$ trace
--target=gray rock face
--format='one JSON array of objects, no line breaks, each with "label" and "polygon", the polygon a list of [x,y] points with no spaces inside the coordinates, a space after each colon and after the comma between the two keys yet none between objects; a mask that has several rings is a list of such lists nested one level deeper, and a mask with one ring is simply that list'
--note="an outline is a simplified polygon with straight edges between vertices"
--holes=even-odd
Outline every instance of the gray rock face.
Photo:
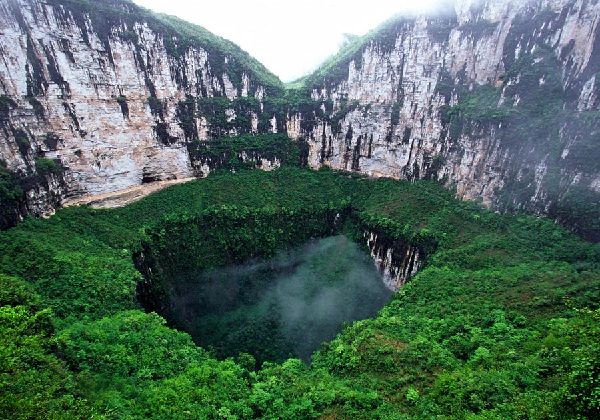
[{"label": "gray rock face", "polygon": [[[495,0],[481,2],[462,0],[453,9],[434,17],[420,17],[395,21],[335,67],[309,78],[312,98],[330,108],[324,117],[295,114],[287,132],[294,137],[307,139],[310,145],[309,163],[313,167],[327,165],[334,168],[400,179],[436,179],[455,189],[459,198],[481,200],[485,206],[502,209],[516,208],[539,213],[553,214],[563,197],[579,188],[592,195],[600,192],[600,102],[598,82],[600,67],[600,1],[548,0],[523,1]],[[299,128],[302,120],[311,122],[306,129]]]},{"label": "gray rock face", "polygon": [[[99,2],[99,10],[87,10],[76,1],[36,0],[12,0],[0,2],[0,93],[5,104],[0,130],[0,158],[10,171],[26,176],[36,176],[36,158],[52,159],[64,168],[62,181],[41,177],[27,195],[28,213],[41,214],[50,211],[65,197],[100,194],[120,190],[146,182],[184,178],[194,175],[186,145],[191,136],[202,141],[211,137],[207,120],[193,105],[185,126],[182,104],[200,98],[224,97],[231,101],[243,97],[263,97],[272,87],[263,85],[251,71],[229,61],[231,57],[208,46],[204,50],[197,42],[188,46],[167,26],[155,19],[146,19],[137,7],[122,1]],[[58,198],[49,202],[48,195]]]},{"label": "gray rock face", "polygon": [[382,241],[379,234],[369,231],[365,231],[364,237],[374,263],[382,278],[384,284],[389,290],[396,291],[400,289],[411,277],[415,275],[422,266],[421,251],[418,247],[398,241],[391,241],[387,238]]},{"label": "gray rock face", "polygon": [[[123,0],[106,0],[93,7],[74,0],[13,0],[0,3],[0,162],[0,166],[29,180],[20,213],[47,214],[64,199],[112,192],[148,182],[203,176],[213,169],[190,154],[190,144],[223,136],[251,133],[287,132],[290,137],[308,141],[308,162],[311,167],[328,166],[378,177],[438,180],[455,189],[459,198],[479,200],[488,207],[543,213],[570,224],[574,210],[564,204],[574,202],[593,203],[600,210],[600,4],[597,0],[462,0],[438,16],[397,18],[328,70],[308,77],[309,105],[280,107],[282,87],[248,60],[220,42],[204,42],[208,36],[199,29],[150,14]],[[279,164],[253,155],[258,167],[270,168]],[[48,170],[50,159],[58,168]]]}]

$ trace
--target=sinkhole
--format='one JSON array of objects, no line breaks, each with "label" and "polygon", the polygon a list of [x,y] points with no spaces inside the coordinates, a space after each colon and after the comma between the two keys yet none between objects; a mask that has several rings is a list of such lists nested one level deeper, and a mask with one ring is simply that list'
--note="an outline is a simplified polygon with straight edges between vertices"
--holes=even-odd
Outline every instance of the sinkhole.
[{"label": "sinkhole", "polygon": [[242,263],[210,268],[187,267],[183,265],[177,270],[170,270],[162,279],[163,291],[154,299],[155,307],[146,308],[155,310],[167,319],[172,326],[189,333],[198,345],[213,352],[219,358],[234,357],[242,353],[252,354],[258,364],[267,361],[281,361],[291,357],[299,358],[308,363],[311,355],[324,342],[331,340],[346,323],[371,317],[390,299],[392,292],[386,288],[372,257],[360,245],[343,235],[335,235],[309,240],[302,245],[280,249],[271,258],[253,258]]}]

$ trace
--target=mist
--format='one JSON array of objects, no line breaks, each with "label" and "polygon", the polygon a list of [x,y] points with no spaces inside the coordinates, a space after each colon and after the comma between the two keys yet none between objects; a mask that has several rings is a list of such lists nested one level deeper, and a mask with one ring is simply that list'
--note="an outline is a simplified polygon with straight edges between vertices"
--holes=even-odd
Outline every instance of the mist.
[{"label": "mist", "polygon": [[328,57],[337,52],[345,39],[345,34],[363,35],[398,13],[426,13],[434,10],[448,0],[423,0],[416,2],[409,0],[388,1],[384,0],[359,1],[307,0],[300,2],[273,0],[233,0],[225,2],[206,2],[194,3],[183,0],[172,0],[168,2],[160,0],[133,0],[139,5],[155,11],[173,15],[204,27],[210,31],[237,44],[256,58],[285,82],[290,82],[311,72]]},{"label": "mist", "polygon": [[310,356],[324,342],[333,338],[347,322],[372,317],[390,298],[391,292],[385,288],[372,260],[359,246],[344,236],[335,236],[312,241],[298,248],[281,252],[268,261],[253,261],[246,264],[183,274],[171,280],[170,312],[167,317],[175,326],[190,333],[197,344],[214,352],[216,356],[223,358],[245,353],[252,354],[258,362],[284,360],[291,356],[310,362]]}]

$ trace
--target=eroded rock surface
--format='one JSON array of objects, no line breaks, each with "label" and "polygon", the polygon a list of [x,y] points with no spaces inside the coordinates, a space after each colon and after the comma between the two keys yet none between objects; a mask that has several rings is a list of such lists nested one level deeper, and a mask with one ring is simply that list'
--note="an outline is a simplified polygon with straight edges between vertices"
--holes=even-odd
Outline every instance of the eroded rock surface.
[{"label": "eroded rock surface", "polygon": [[482,201],[486,206],[502,209],[519,209],[561,217],[560,206],[568,195],[588,195],[597,206],[600,202],[600,100],[598,82],[600,67],[600,3],[596,1],[552,0],[517,1],[499,0],[479,2],[464,0],[437,16],[398,19],[370,38],[362,47],[325,73],[317,73],[309,78],[312,98],[322,104],[323,117],[317,112],[292,115],[287,133],[296,138],[305,137],[310,143],[309,163],[313,167],[327,165],[333,168],[402,179],[436,179],[455,189],[460,198]]},{"label": "eroded rock surface", "polygon": [[[518,209],[551,216],[571,226],[592,225],[600,209],[600,5],[597,0],[484,0],[460,0],[437,15],[400,18],[391,21],[327,71],[309,75],[302,101],[289,103],[278,80],[238,48],[214,39],[198,28],[169,18],[156,16],[122,0],[109,0],[92,7],[75,0],[13,0],[0,3],[0,156],[5,169],[21,176],[26,199],[15,206],[17,213],[42,214],[53,210],[62,200],[117,191],[147,183],[205,175],[213,170],[207,158],[190,153],[198,143],[230,135],[280,132],[308,143],[308,164],[406,180],[429,179],[443,182],[462,198],[481,201],[486,206],[501,210]],[[277,167],[280,161],[252,152],[257,167]]]}]

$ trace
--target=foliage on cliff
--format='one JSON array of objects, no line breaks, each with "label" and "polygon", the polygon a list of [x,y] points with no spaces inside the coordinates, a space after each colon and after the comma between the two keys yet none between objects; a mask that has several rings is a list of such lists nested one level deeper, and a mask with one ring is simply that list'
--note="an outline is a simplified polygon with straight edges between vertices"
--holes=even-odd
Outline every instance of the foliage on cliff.
[{"label": "foliage on cliff", "polygon": [[[306,88],[311,89],[325,86],[329,87],[338,84],[348,77],[349,67],[352,63],[356,69],[361,68],[363,55],[368,48],[379,52],[386,53],[395,48],[399,35],[408,28],[414,25],[415,16],[406,12],[392,17],[362,36],[354,36],[347,38],[338,51],[328,58],[311,73],[287,85],[290,88]],[[448,39],[451,30],[457,23],[456,16],[452,2],[446,1],[437,5],[437,10],[430,13],[427,30],[435,40],[442,41]]]},{"label": "foliage on cliff", "polygon": [[250,169],[264,165],[292,165],[300,166],[306,162],[307,147],[301,142],[292,140],[281,134],[250,135],[234,137],[225,137],[208,141],[193,140],[187,147],[193,162],[208,165],[212,170],[217,169],[237,170],[244,169]]},{"label": "foliage on cliff", "polygon": [[4,162],[0,162],[0,229],[7,228],[13,226],[18,222],[19,214],[19,208],[23,200],[23,196],[24,194],[22,189],[18,184],[17,176],[5,167]]},{"label": "foliage on cliff", "polygon": [[[27,193],[37,188],[50,191],[50,183],[53,182],[59,184],[62,182],[61,175],[64,169],[58,161],[41,157],[36,157],[28,172],[9,170],[4,162],[0,160],[0,230],[7,229],[15,225],[28,213],[27,208]],[[48,192],[49,201],[57,205],[60,200],[52,193]]]},{"label": "foliage on cliff", "polygon": [[268,88],[269,93],[275,93],[280,91],[283,86],[279,78],[272,73],[261,63],[245,51],[235,44],[210,32],[202,27],[185,21],[174,16],[160,14],[155,16],[157,19],[176,31],[179,35],[184,37],[179,42],[179,49],[186,46],[192,46],[197,43],[210,51],[218,51],[219,54],[226,55],[232,62],[228,64],[228,68],[234,69],[238,68],[238,72],[235,77],[235,81],[240,82],[241,75],[239,72],[245,70],[257,77],[257,82]]},{"label": "foliage on cliff", "polygon": [[337,53],[328,58],[315,70],[310,74],[289,84],[288,87],[293,88],[317,88],[323,85],[328,86],[336,84],[348,77],[349,66],[354,62],[354,67],[359,68],[362,64],[362,56],[365,51],[369,47],[384,51],[388,51],[394,47],[398,33],[402,27],[410,22],[410,18],[403,15],[399,15],[391,18],[363,36],[357,36],[346,40]]},{"label": "foliage on cliff", "polygon": [[[35,416],[170,418],[186,413],[195,418],[307,418],[330,417],[380,418],[469,417],[502,418],[593,417],[598,415],[598,308],[600,300],[600,249],[581,240],[547,220],[523,216],[501,216],[457,200],[436,183],[365,179],[342,173],[285,168],[269,173],[255,171],[225,172],[163,191],[125,208],[98,211],[83,207],[62,209],[49,220],[28,219],[14,229],[0,233],[0,325],[2,341],[0,413],[20,419]],[[283,246],[290,231],[281,218],[283,232],[274,232],[270,223],[261,223],[252,214],[308,214],[318,208],[342,209],[350,206],[357,218],[382,233],[432,244],[426,267],[374,318],[349,325],[332,342],[324,344],[309,367],[293,359],[280,364],[265,363],[255,371],[253,357],[244,354],[222,361],[194,345],[187,334],[171,330],[159,316],[142,312],[135,291],[144,285],[131,256],[144,251],[142,241],[158,241],[164,249],[155,258],[177,258],[182,244],[192,252],[213,251],[217,265],[221,249],[250,256],[265,244],[254,239],[267,235],[269,248]],[[205,233],[225,243],[205,248]],[[293,225],[301,233],[305,222]],[[222,221],[212,225],[209,218]]]},{"label": "foliage on cliff", "polygon": [[[452,2],[444,2],[452,9],[422,18],[396,16],[367,35],[351,39],[333,56],[311,74],[289,85],[309,97],[311,93],[336,103],[322,115],[314,112],[314,119],[331,129],[333,141],[318,143],[320,133],[307,129],[315,155],[320,152],[323,163],[332,143],[336,154],[353,156],[334,163],[338,167],[356,170],[377,165],[394,167],[400,164],[404,178],[439,179],[449,185],[474,183],[479,186],[471,191],[475,196],[495,182],[495,191],[484,193],[493,207],[502,211],[522,211],[548,215],[589,240],[600,241],[598,226],[600,195],[597,190],[600,155],[598,144],[600,121],[597,98],[598,83],[591,78],[599,71],[596,50],[578,71],[573,64],[575,40],[560,48],[550,42],[568,22],[569,8],[578,6],[565,2],[562,9],[548,6],[525,7],[512,16],[508,11],[502,18],[493,15],[494,2],[475,2],[469,9],[459,7],[461,19],[457,19]],[[479,70],[472,71],[486,61],[478,56],[473,64],[462,52],[487,50],[490,40],[499,45],[502,55],[483,78]],[[454,57],[461,61],[461,66],[431,57],[424,74],[416,76],[422,63],[416,57],[422,58],[420,50]],[[363,157],[358,151],[364,150],[363,137],[386,138],[386,144],[378,144]],[[384,107],[365,99],[384,87],[394,95],[383,100]],[[424,152],[423,139],[440,150],[438,164],[429,166],[433,156]],[[380,108],[377,118],[365,118],[371,106]],[[472,167],[471,176],[455,169],[465,164]],[[467,163],[466,156],[479,148],[476,161]],[[424,82],[435,89],[420,92],[418,86]],[[396,149],[409,156],[408,161],[398,157]],[[424,114],[417,118],[416,110],[422,106]],[[586,95],[590,97],[587,106],[582,101]],[[361,125],[360,136],[356,134],[356,125]],[[417,135],[419,121],[424,130]],[[375,90],[370,83],[375,80],[378,86]],[[411,89],[418,98],[411,99]],[[425,80],[433,76],[437,81]]]}]

